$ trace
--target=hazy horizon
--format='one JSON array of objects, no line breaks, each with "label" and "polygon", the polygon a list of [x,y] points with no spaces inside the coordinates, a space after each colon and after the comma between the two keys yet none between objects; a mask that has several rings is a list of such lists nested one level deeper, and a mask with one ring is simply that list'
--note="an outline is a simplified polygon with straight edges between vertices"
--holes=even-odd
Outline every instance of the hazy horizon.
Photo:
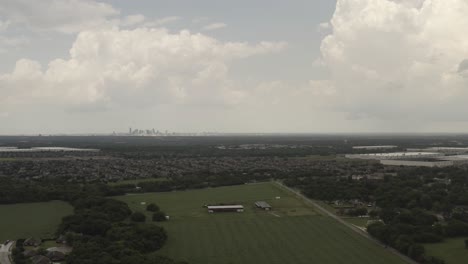
[{"label": "hazy horizon", "polygon": [[464,0],[301,0],[291,1],[269,0],[220,2],[213,0],[189,1],[177,0],[137,1],[115,0],[3,0],[0,4],[0,135],[73,134],[99,134],[128,131],[129,127],[191,133],[201,132],[294,134],[419,133],[441,134],[468,133],[468,106],[464,99],[468,97],[468,37],[464,32],[468,26],[468,2]]}]

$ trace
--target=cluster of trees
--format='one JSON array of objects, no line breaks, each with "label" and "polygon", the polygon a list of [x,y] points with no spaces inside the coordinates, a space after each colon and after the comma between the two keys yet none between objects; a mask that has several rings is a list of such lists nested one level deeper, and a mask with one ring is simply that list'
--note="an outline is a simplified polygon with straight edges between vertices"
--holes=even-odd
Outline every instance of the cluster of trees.
[{"label": "cluster of trees", "polygon": [[167,234],[163,228],[155,225],[150,225],[140,224],[141,220],[139,214],[143,215],[143,223],[145,216],[141,213],[132,213],[127,204],[123,202],[98,196],[81,195],[82,197],[71,202],[74,207],[74,214],[63,218],[62,222],[58,229],[58,234],[66,234],[67,243],[73,246],[74,250],[67,258],[67,263],[71,264],[96,263],[112,264],[149,263],[173,264],[177,262],[167,258],[153,254],[163,246],[167,239]]},{"label": "cluster of trees", "polygon": [[166,221],[167,220],[166,215],[163,211],[160,210],[159,206],[153,203],[149,203],[151,204],[148,204],[146,210],[150,212],[153,212],[152,219],[153,221],[158,222]]},{"label": "cluster of trees", "polygon": [[68,201],[70,202],[78,199],[83,195],[106,196],[114,196],[126,194],[123,190],[102,183],[76,184],[69,183],[64,179],[55,179],[31,180],[18,179],[16,178],[0,177],[0,186],[3,186],[0,190],[0,204],[24,203],[31,202],[38,202],[56,200]]},{"label": "cluster of trees", "polygon": [[[180,177],[173,177],[169,180],[165,181],[143,181],[138,183],[138,189],[135,188],[135,184],[117,184],[112,187],[115,193],[124,193],[147,192],[168,192],[176,190],[197,189],[212,187],[238,185],[243,184],[248,181],[251,177],[243,175],[235,175],[215,174],[205,173],[207,174],[193,175],[188,175]],[[270,177],[264,177],[265,180]]]},{"label": "cluster of trees", "polygon": [[380,221],[370,224],[367,229],[370,234],[382,242],[396,249],[421,263],[440,264],[444,263],[443,260],[426,255],[425,250],[421,243],[431,243],[442,242],[444,231],[441,225],[435,224],[437,220],[431,215],[419,210],[414,211],[402,210],[403,211],[381,212],[381,216],[386,218],[385,223]]},{"label": "cluster of trees", "polygon": [[364,216],[368,214],[368,211],[366,207],[356,207],[358,208],[344,209],[340,210],[340,212],[338,213],[344,214],[348,216],[356,217],[360,216]]}]

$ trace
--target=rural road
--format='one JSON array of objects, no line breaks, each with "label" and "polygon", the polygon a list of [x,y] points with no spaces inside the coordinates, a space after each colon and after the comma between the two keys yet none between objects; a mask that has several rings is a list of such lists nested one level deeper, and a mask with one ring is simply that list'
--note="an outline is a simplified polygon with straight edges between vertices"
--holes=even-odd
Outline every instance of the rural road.
[{"label": "rural road", "polygon": [[0,264],[11,264],[11,262],[9,256],[11,248],[14,243],[14,241],[12,241],[5,245],[2,243],[0,247]]},{"label": "rural road", "polygon": [[334,219],[340,223],[346,226],[360,235],[368,239],[378,245],[384,248],[390,252],[398,256],[408,263],[415,264],[419,263],[402,254],[396,250],[390,247],[388,247],[379,241],[370,236],[368,233],[353,225],[347,222],[338,216],[330,212],[314,201],[306,197],[298,191],[291,188],[287,186],[280,182],[277,181],[275,182],[285,189],[293,193],[311,205],[323,214],[330,217]]}]

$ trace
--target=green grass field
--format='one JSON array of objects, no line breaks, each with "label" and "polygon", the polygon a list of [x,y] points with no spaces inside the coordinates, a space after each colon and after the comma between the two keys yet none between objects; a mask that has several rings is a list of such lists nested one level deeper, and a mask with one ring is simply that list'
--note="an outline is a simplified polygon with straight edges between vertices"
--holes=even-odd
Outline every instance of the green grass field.
[{"label": "green grass field", "polygon": [[31,237],[48,238],[52,238],[63,216],[72,214],[73,210],[72,206],[67,203],[59,201],[51,201],[53,202],[39,203],[30,203],[6,205],[0,205],[0,242],[1,242],[7,239],[13,240],[14,239]]},{"label": "green grass field", "polygon": [[[116,198],[127,202],[134,211],[144,211],[145,203],[156,202],[170,217],[170,221],[161,224],[168,230],[169,240],[159,253],[180,260],[187,260],[190,264],[218,263],[249,264],[319,263],[336,264],[341,263],[354,264],[399,264],[404,262],[384,249],[372,243],[330,218],[316,213],[313,209],[273,183],[257,184],[180,192],[146,194],[121,196]],[[205,204],[226,203],[242,203],[246,210],[242,213],[218,213],[210,214],[201,206]],[[254,209],[253,202],[263,200],[271,204],[275,210],[270,212]]]},{"label": "green grass field", "polygon": [[466,238],[457,238],[453,239],[446,239],[443,243],[429,244],[425,244],[426,252],[427,250],[428,255],[435,256],[439,257],[445,260],[446,264],[463,264],[467,263],[468,259],[468,249],[465,248],[465,242],[464,242]]}]

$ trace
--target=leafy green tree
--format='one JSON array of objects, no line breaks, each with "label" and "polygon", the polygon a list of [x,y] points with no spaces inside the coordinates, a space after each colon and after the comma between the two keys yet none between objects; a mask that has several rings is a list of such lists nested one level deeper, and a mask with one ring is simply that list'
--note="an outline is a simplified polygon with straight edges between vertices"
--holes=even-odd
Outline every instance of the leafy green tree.
[{"label": "leafy green tree", "polygon": [[166,215],[164,212],[160,211],[156,212],[155,212],[152,217],[152,220],[158,222],[166,221],[167,220]]},{"label": "leafy green tree", "polygon": [[425,253],[425,247],[419,244],[413,244],[413,245],[409,247],[408,254],[408,256],[415,260],[421,260]]},{"label": "leafy green tree", "polygon": [[160,210],[159,206],[154,203],[151,203],[147,205],[146,210],[148,211],[155,212],[160,211]]},{"label": "leafy green tree", "polygon": [[146,221],[146,217],[143,213],[139,212],[134,212],[130,217],[131,221],[136,222],[144,222]]}]

